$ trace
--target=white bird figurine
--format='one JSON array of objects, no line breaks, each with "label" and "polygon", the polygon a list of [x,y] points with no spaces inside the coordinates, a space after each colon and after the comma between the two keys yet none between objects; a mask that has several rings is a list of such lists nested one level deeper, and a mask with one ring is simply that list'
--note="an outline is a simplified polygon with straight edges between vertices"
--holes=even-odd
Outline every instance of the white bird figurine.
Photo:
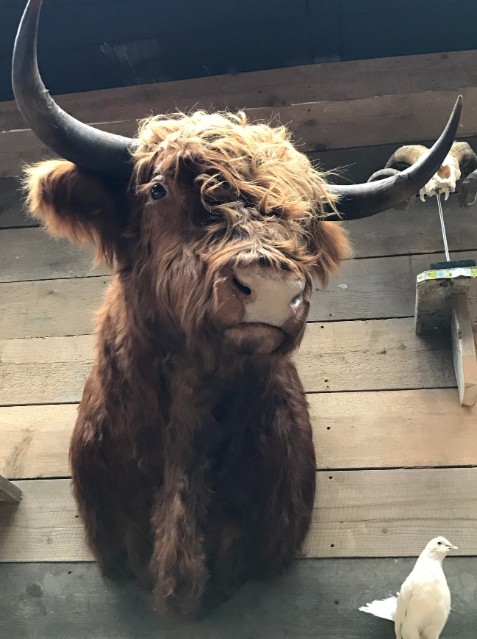
[{"label": "white bird figurine", "polygon": [[438,639],[447,621],[450,612],[451,598],[450,593],[442,565],[443,560],[450,551],[459,549],[443,537],[439,536],[431,540],[419,556],[413,569],[402,585],[401,589],[397,596],[393,596],[383,600],[376,600],[358,609],[362,611],[394,622],[396,639]]}]

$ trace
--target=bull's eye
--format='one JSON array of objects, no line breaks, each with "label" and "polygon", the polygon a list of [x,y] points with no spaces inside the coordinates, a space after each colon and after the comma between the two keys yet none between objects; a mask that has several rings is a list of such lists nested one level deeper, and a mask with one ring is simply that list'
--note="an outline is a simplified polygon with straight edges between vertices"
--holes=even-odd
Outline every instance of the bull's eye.
[{"label": "bull's eye", "polygon": [[157,200],[161,199],[167,195],[167,192],[164,186],[160,182],[156,182],[151,186],[150,191],[150,195],[153,200]]}]

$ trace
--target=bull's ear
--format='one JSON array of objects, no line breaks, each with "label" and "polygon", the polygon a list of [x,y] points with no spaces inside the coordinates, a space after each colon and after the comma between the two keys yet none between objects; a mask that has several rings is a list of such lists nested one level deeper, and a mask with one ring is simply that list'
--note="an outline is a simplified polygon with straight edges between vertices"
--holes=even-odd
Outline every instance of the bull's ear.
[{"label": "bull's ear", "polygon": [[340,222],[320,221],[314,227],[312,240],[317,257],[316,266],[317,274],[322,284],[326,285],[330,276],[338,271],[342,260],[349,258],[352,254],[351,246],[346,232]]},{"label": "bull's ear", "polygon": [[112,262],[125,220],[125,214],[121,209],[124,205],[125,197],[121,198],[121,189],[125,195],[125,188],[120,189],[118,184],[89,171],[80,168],[66,160],[50,160],[28,167],[25,172],[24,186],[27,196],[27,206],[30,214],[45,226],[50,235],[57,237],[67,237],[72,243],[82,244],[86,242],[92,243],[96,248],[96,259]]}]

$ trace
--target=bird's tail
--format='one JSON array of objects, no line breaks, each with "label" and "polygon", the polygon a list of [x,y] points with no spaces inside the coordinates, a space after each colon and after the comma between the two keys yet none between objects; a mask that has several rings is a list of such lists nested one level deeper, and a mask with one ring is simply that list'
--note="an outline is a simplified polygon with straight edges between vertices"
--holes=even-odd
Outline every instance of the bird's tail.
[{"label": "bird's tail", "polygon": [[359,610],[387,620],[394,621],[394,618],[397,606],[397,596],[391,596],[386,599],[382,600],[375,600],[365,606],[361,606]]}]

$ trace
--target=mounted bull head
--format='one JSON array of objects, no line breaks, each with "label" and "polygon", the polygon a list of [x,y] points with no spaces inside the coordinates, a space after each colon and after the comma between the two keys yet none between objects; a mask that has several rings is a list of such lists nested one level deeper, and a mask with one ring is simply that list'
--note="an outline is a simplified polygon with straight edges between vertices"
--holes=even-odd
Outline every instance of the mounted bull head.
[{"label": "mounted bull head", "polygon": [[[51,98],[40,77],[37,64],[36,51],[38,21],[42,0],[30,0],[24,13],[15,42],[12,79],[16,102],[26,122],[40,139],[61,157],[69,160],[78,166],[111,176],[128,179],[133,169],[131,157],[138,144],[137,140],[105,132],[79,122],[61,109]],[[341,186],[330,185],[330,189],[338,199],[339,218],[333,216],[327,219],[352,219],[369,216],[390,208],[416,194],[433,176],[447,155],[457,131],[461,110],[462,100],[459,96],[448,124],[443,133],[423,162],[414,163],[411,170],[379,183]]]},{"label": "mounted bull head", "polygon": [[316,464],[305,394],[290,356],[304,333],[315,272],[324,282],[348,253],[346,235],[334,220],[375,214],[415,194],[440,166],[452,143],[461,110],[460,98],[441,138],[425,158],[398,175],[378,183],[343,187],[331,186],[291,144],[286,129],[248,123],[244,114],[204,114],[161,116],[144,121],[135,140],[108,134],[78,122],[55,105],[40,79],[36,59],[36,33],[41,0],[30,0],[18,31],[13,60],[13,87],[20,111],[39,138],[65,159],[47,161],[27,170],[29,208],[52,232],[75,241],[90,240],[115,269],[98,321],[96,359],[86,383],[71,446],[73,486],[91,547],[104,572],[115,575],[123,562],[152,590],[158,610],[194,614],[208,587],[222,593],[255,574],[270,574],[291,563],[309,529],[314,500]]}]

